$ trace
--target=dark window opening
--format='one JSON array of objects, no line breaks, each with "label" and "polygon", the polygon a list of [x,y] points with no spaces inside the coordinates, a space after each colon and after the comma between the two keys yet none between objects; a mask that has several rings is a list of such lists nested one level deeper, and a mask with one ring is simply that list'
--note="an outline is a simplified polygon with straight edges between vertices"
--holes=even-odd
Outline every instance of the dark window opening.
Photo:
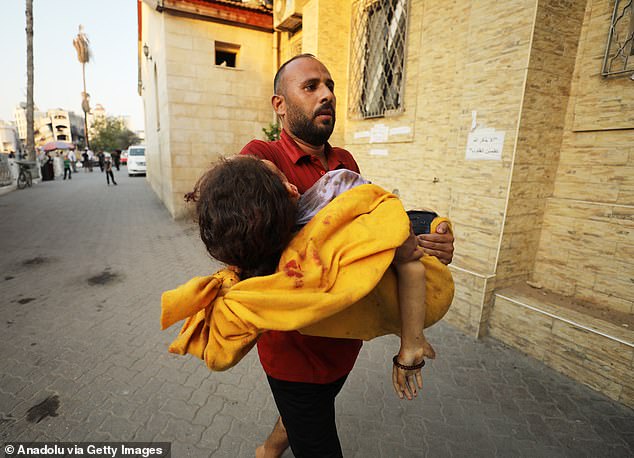
[{"label": "dark window opening", "polygon": [[226,51],[216,50],[215,63],[217,65],[236,68],[236,61],[237,53],[234,53]]},{"label": "dark window opening", "polygon": [[237,68],[239,63],[238,58],[240,47],[239,45],[223,42],[215,41],[215,65],[220,66],[226,67]]}]

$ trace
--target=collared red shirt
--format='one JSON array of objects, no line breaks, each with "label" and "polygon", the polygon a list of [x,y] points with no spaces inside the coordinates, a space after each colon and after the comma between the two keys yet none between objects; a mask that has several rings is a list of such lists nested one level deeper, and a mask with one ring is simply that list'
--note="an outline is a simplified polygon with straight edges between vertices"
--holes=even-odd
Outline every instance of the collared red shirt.
[{"label": "collared red shirt", "polygon": [[[337,339],[302,335],[298,332],[268,331],[260,336],[257,344],[260,361],[266,373],[274,378],[286,381],[323,384],[332,382],[351,372],[363,342],[355,339]],[[252,155],[272,161],[299,190],[302,194],[327,172],[318,158],[303,152],[292,138],[282,129],[280,141],[270,142],[253,140],[244,147],[240,154]],[[326,144],[326,157],[329,170],[346,169],[359,173],[359,168],[349,151]]]}]

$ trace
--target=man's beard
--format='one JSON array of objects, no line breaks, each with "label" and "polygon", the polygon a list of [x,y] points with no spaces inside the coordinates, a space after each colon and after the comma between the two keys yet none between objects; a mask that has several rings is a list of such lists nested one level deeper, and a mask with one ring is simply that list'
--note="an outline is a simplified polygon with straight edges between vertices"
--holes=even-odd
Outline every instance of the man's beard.
[{"label": "man's beard", "polygon": [[[287,110],[287,117],[289,129],[293,135],[307,143],[314,146],[320,146],[325,144],[330,137],[333,131],[335,123],[335,111],[331,104],[325,104],[319,108],[309,117],[299,110],[293,107],[289,106]],[[317,113],[325,109],[330,110],[332,118],[329,124],[316,123]]]}]

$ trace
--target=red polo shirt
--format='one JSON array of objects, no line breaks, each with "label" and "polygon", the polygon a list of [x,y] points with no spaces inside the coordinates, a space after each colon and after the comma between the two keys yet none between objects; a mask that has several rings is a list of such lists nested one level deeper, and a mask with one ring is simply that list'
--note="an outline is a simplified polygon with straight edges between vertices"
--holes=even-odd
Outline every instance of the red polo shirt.
[{"label": "red polo shirt", "polygon": [[[362,345],[362,341],[354,339],[337,339],[321,337],[305,336],[297,332],[268,331],[260,336],[257,346],[261,363],[266,373],[273,378],[287,381],[324,384],[332,382],[349,373],[352,369]],[[317,157],[304,153],[286,132],[282,131],[280,140],[274,142],[252,141],[244,147],[240,154],[252,155],[272,161],[302,193],[312,186],[326,171]],[[326,144],[326,154],[329,170],[346,169],[359,172],[358,166],[349,151]]]}]

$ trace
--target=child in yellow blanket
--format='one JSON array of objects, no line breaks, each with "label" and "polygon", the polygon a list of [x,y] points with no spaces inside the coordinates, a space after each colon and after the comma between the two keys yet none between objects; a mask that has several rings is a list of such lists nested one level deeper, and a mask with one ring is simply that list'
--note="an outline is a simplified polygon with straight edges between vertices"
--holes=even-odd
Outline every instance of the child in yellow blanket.
[{"label": "child in yellow blanket", "polygon": [[[223,160],[205,174],[196,185],[197,213],[201,237],[209,253],[216,259],[239,269],[241,279],[272,274],[275,270],[282,252],[299,226],[307,223],[314,215],[342,192],[368,182],[356,173],[348,170],[337,170],[327,173],[301,197],[297,189],[273,163],[248,156],[239,156],[228,160]],[[398,277],[398,289],[401,324],[401,344],[399,352],[394,358],[392,379],[394,388],[399,398],[412,399],[422,387],[421,369],[424,365],[424,358],[435,358],[435,352],[423,334],[425,315],[425,267],[417,260],[424,255],[417,243],[414,233],[410,230],[410,236],[396,251],[393,263]],[[241,191],[246,183],[254,183],[249,198],[245,199]]]}]

